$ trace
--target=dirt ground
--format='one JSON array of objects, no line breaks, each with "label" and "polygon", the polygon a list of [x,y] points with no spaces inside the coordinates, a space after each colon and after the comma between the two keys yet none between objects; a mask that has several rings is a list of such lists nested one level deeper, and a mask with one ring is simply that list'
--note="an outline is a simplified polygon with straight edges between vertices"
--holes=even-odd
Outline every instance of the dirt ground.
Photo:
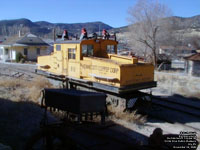
[{"label": "dirt ground", "polygon": [[[14,150],[21,150],[23,147],[29,136],[33,133],[39,128],[39,124],[43,116],[43,110],[39,106],[40,91],[44,88],[51,88],[56,86],[53,85],[45,78],[34,73],[35,65],[31,65],[7,64],[0,63],[0,143],[10,146]],[[141,122],[136,121],[137,117],[133,114],[123,114],[122,118],[118,117],[112,117],[111,119],[120,125],[115,129],[129,136],[135,140],[142,144],[147,144],[147,139],[152,133],[154,129],[159,127],[163,130],[164,134],[178,134],[182,131],[196,131],[200,136],[200,120],[189,120],[184,122],[176,122],[176,118],[173,123],[170,123],[154,119],[145,119],[143,117]],[[53,120],[57,120],[51,114],[47,115]],[[199,127],[199,128],[195,130],[192,126]],[[172,112],[166,112],[168,114],[173,115],[175,114],[169,114]],[[129,119],[120,119],[126,117]],[[122,129],[120,126],[126,127]],[[156,113],[159,113],[158,109]]]},{"label": "dirt ground", "polygon": [[[44,111],[40,108],[39,103],[39,99],[41,95],[40,89],[54,87],[46,79],[33,73],[35,68],[35,65],[18,65],[2,64],[1,62],[0,67],[0,143],[10,146],[14,150],[19,150],[23,149],[24,144],[27,140],[35,131],[39,129],[39,125],[44,113]],[[49,115],[50,118],[54,119],[50,114]]]}]

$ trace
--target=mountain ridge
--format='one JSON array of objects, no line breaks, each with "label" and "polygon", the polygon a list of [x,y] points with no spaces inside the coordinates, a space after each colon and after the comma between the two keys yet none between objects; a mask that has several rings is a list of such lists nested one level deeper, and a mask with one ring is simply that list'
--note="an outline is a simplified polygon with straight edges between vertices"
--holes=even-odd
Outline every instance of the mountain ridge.
[{"label": "mountain ridge", "polygon": [[4,20],[0,20],[0,36],[12,36],[18,34],[19,30],[23,33],[31,32],[32,33],[39,36],[43,37],[47,36],[48,37],[52,37],[53,31],[53,29],[56,29],[56,33],[58,34],[62,33],[64,29],[68,30],[69,34],[72,35],[80,34],[81,30],[83,27],[87,28],[87,29],[89,33],[98,32],[99,30],[99,28],[108,30],[114,28],[100,21],[91,22],[79,23],[53,23],[46,21],[40,21],[32,22],[31,20],[24,18],[19,18],[21,19]]},{"label": "mountain ridge", "polygon": [[[60,34],[62,33],[64,29],[68,30],[69,35],[75,36],[76,35],[80,35],[81,31],[81,30],[84,26],[87,30],[89,34],[94,32],[98,32],[103,29],[109,30],[109,32],[114,32],[119,33],[128,32],[128,27],[129,25],[121,27],[115,28],[111,26],[100,21],[89,22],[81,23],[53,23],[46,21],[36,21],[34,22],[28,19],[24,18],[19,18],[21,19],[1,20],[0,21],[0,36],[12,36],[18,34],[20,29],[22,34],[24,34],[28,32],[30,32],[38,36],[46,38],[53,38],[53,29],[57,30],[56,31],[56,34]],[[167,18],[163,18],[164,21],[173,20],[174,24],[173,25],[173,29],[176,33],[176,31],[185,30],[195,30],[197,34],[199,34],[200,36],[200,15],[195,15],[197,16],[188,17],[172,16]]]}]

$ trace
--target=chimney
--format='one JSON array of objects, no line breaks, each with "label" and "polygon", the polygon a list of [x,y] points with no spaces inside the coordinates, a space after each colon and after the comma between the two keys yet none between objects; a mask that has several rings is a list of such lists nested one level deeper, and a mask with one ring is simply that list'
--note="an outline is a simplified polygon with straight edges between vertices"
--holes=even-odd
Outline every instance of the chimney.
[{"label": "chimney", "polygon": [[21,31],[19,29],[19,37],[21,37]]}]

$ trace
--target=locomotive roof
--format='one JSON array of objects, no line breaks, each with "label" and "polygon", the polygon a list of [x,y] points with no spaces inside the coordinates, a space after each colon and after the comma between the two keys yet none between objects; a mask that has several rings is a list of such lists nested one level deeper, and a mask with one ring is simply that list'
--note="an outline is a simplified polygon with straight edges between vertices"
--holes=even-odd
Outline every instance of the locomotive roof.
[{"label": "locomotive roof", "polygon": [[65,40],[67,41],[59,40],[61,41],[57,41],[53,44],[80,44],[82,40]]},{"label": "locomotive roof", "polygon": [[[92,40],[94,41],[99,40],[106,40],[104,39],[86,39],[82,40],[64,40],[66,41],[62,40],[59,40],[54,43],[55,44],[79,44],[83,41]],[[109,41],[113,41],[115,40],[110,40],[109,38]],[[117,42],[117,41],[116,40],[116,42]]]}]

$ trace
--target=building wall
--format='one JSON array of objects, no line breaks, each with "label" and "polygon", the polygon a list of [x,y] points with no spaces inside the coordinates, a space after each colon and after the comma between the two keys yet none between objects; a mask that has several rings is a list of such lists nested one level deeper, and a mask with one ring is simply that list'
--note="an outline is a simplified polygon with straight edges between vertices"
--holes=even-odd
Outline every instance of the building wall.
[{"label": "building wall", "polygon": [[0,61],[6,61],[9,57],[9,48],[7,47],[2,47],[4,46],[0,47]]},{"label": "building wall", "polygon": [[8,57],[9,55],[9,60],[15,60],[16,58],[16,51],[14,50],[9,50],[9,53]]},{"label": "building wall", "polygon": [[2,47],[0,47],[0,60],[3,60],[4,56],[3,53],[4,55],[4,48]]},{"label": "building wall", "polygon": [[[42,55],[46,55],[47,51],[47,48],[49,47],[45,46],[25,46],[27,47],[20,46],[22,47],[16,46],[18,47],[10,47],[9,50],[9,54],[7,58],[7,60],[14,60],[16,59],[16,55],[19,51],[23,56],[24,54],[24,50],[26,47],[27,51],[27,60],[37,60],[37,57]],[[40,53],[38,56],[37,52],[37,48],[40,48]]]},{"label": "building wall", "polygon": [[193,61],[187,61],[187,71],[189,75],[192,75],[193,71]]},{"label": "building wall", "polygon": [[200,61],[187,61],[187,71],[188,75],[200,77]]},{"label": "building wall", "polygon": [[194,61],[193,64],[193,71],[192,75],[195,76],[196,76],[200,77],[200,61]]},{"label": "building wall", "polygon": [[186,65],[185,62],[186,61],[180,60],[172,60],[171,63],[171,68],[182,69],[184,69]]}]

